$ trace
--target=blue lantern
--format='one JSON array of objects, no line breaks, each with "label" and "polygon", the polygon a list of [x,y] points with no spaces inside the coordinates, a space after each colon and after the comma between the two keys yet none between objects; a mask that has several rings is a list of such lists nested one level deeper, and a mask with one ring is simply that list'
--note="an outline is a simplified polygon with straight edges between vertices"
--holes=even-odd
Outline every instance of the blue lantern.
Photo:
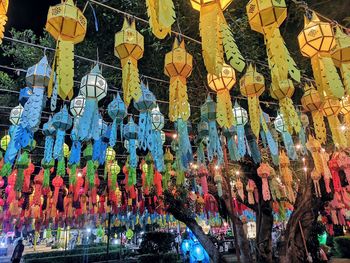
[{"label": "blue lantern", "polygon": [[26,87],[21,89],[20,90],[19,97],[19,101],[22,106],[24,106],[26,102],[27,102],[29,98],[32,94],[33,93],[33,89],[30,87]]},{"label": "blue lantern", "polygon": [[108,106],[108,112],[109,116],[113,119],[113,123],[111,129],[109,144],[110,146],[114,147],[116,143],[117,139],[118,128],[119,130],[120,128],[120,137],[123,138],[123,120],[127,115],[127,110],[125,104],[118,93],[116,97],[113,100]]},{"label": "blue lantern", "polygon": [[137,141],[139,129],[138,125],[135,124],[133,119],[134,118],[130,117],[128,124],[124,126],[124,137],[127,141],[127,149],[129,153],[129,163],[130,167],[135,168],[137,167],[138,159],[136,151],[137,145]]},{"label": "blue lantern", "polygon": [[266,113],[261,111],[260,119],[262,128],[260,132],[260,136],[261,136],[264,147],[268,146],[269,149],[272,157],[272,159],[275,165],[278,165],[278,160],[279,156],[278,149],[278,145],[271,133],[268,125],[271,123],[269,115]]},{"label": "blue lantern", "polygon": [[195,258],[194,259],[198,262],[202,262],[205,259],[205,255],[204,250],[200,243],[198,242],[197,242],[193,244],[190,251],[191,256]]},{"label": "blue lantern", "polygon": [[231,128],[224,128],[223,130],[223,134],[226,138],[228,151],[229,152],[229,156],[232,161],[239,161],[241,158],[238,152],[237,145],[235,139],[236,134],[236,130],[234,126],[229,127]]},{"label": "blue lantern", "polygon": [[99,122],[99,129],[100,135],[99,133],[99,138],[94,140],[93,149],[93,155],[92,157],[93,161],[97,161],[102,165],[105,161],[105,157],[109,139],[109,131],[108,126],[106,122],[102,120],[102,116]]},{"label": "blue lantern", "polygon": [[42,131],[45,136],[45,146],[43,162],[46,163],[50,163],[53,158],[54,138],[56,131],[55,127],[53,125],[53,121],[51,117],[50,117],[48,121],[48,122],[43,125],[43,131]]},{"label": "blue lantern", "polygon": [[248,120],[248,116],[247,111],[243,108],[242,108],[236,101],[233,109],[233,113],[235,120],[235,124],[237,132],[238,146],[238,151],[241,157],[244,157],[247,151],[246,142],[245,130],[244,126],[247,124]]},{"label": "blue lantern", "polygon": [[293,140],[291,135],[288,131],[287,126],[281,114],[278,114],[274,122],[275,129],[279,132],[281,133],[285,148],[286,148],[287,152],[288,155],[290,159],[295,160],[297,159],[297,155],[295,149]]},{"label": "blue lantern", "polygon": [[152,147],[151,151],[154,161],[156,169],[160,172],[164,170],[164,163],[163,150],[162,133],[162,129],[164,126],[164,117],[162,113],[160,111],[158,105],[157,107],[153,109],[151,113],[152,123]]}]

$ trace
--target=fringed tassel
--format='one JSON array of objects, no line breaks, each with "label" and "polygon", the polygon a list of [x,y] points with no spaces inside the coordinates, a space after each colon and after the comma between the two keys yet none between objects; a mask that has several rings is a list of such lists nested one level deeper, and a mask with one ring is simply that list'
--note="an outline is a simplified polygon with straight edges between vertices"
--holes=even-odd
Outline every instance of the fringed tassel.
[{"label": "fringed tassel", "polygon": [[248,102],[249,114],[250,124],[252,131],[256,138],[259,138],[260,126],[260,115],[261,117],[260,111],[259,98],[256,96],[251,96],[253,97],[248,97]]},{"label": "fringed tassel", "polygon": [[8,19],[6,15],[7,14],[0,14],[0,44],[2,44],[2,40],[4,36],[5,28],[6,22],[7,24],[7,19]]},{"label": "fringed tassel", "polygon": [[57,62],[57,79],[59,84],[58,87],[58,95],[63,99],[72,99],[74,94],[73,89],[74,82],[73,84],[74,72],[74,43],[70,41],[64,41],[60,38],[58,41],[58,48],[57,53],[58,51]]},{"label": "fringed tassel", "polygon": [[286,97],[279,101],[280,110],[284,120],[288,128],[288,131],[291,132],[294,130],[297,133],[299,133],[301,128],[301,123],[297,113],[294,107],[293,102],[290,97]]},{"label": "fringed tassel", "polygon": [[17,169],[18,169],[17,174],[15,186],[15,190],[18,192],[21,192],[24,180],[24,170],[28,168],[29,163],[30,159],[29,161],[28,151],[24,151],[21,155],[16,163]]},{"label": "fringed tassel", "polygon": [[137,166],[138,159],[136,149],[136,141],[134,139],[130,139],[129,142],[129,148],[128,146],[129,154],[129,165],[134,168],[138,167]]},{"label": "fringed tassel", "polygon": [[21,119],[23,120],[20,125],[24,128],[34,133],[35,132],[39,129],[39,126],[41,122],[41,117],[45,99],[44,95],[45,89],[44,87],[35,87],[34,89],[33,87],[33,92],[24,106],[24,108]]},{"label": "fringed tassel", "polygon": [[217,106],[216,118],[218,123],[220,127],[224,127],[229,128],[234,124],[234,117],[232,109],[232,104],[230,95],[228,90],[224,90],[224,91],[217,92],[217,102],[216,106]]},{"label": "fringed tassel", "polygon": [[[324,89],[329,96],[330,95],[331,95],[339,99],[341,99],[344,95],[344,87],[341,80],[339,76],[336,68],[331,57],[319,56],[320,73],[322,78],[322,87],[328,86]],[[328,90],[330,93],[327,92]]]},{"label": "fringed tassel", "polygon": [[154,130],[152,130],[152,148],[151,152],[154,160],[155,166],[157,171],[162,172],[164,169],[164,158],[163,145],[160,131]]},{"label": "fringed tassel", "polygon": [[142,93],[139,76],[139,72],[137,66],[137,60],[135,60],[130,57],[126,59],[121,61],[122,63],[122,81],[123,93],[124,101],[127,106],[129,105],[132,99],[136,100],[136,101],[141,97]]},{"label": "fringed tassel", "polygon": [[59,159],[63,157],[63,148],[65,136],[66,133],[65,130],[58,129],[56,133],[56,140],[55,142],[53,156],[55,160]]},{"label": "fringed tassel", "polygon": [[81,142],[79,141],[73,141],[70,153],[69,159],[69,163],[72,164],[76,164],[80,163],[81,153]]},{"label": "fringed tassel", "polygon": [[173,1],[171,0],[146,0],[147,13],[149,18],[149,21],[152,32],[156,37],[160,39],[164,39],[167,35],[171,33],[171,25],[174,23],[176,15],[175,13]]},{"label": "fringed tassel", "polygon": [[209,121],[209,143],[207,149],[208,153],[208,157],[209,161],[213,161],[213,158],[216,156],[218,159],[218,164],[220,165],[223,161],[223,153],[220,142],[219,135],[218,137],[218,132],[216,126],[216,122],[214,121]]},{"label": "fringed tassel", "polygon": [[94,163],[92,159],[91,159],[87,161],[87,169],[86,174],[87,182],[89,186],[89,189],[92,189],[94,187],[95,183],[94,184],[95,176],[95,167]]},{"label": "fringed tassel", "polygon": [[293,140],[291,135],[287,132],[283,132],[282,135],[283,140],[284,144],[285,147],[288,155],[290,159],[295,160],[297,160],[297,155],[295,149]]},{"label": "fringed tassel", "polygon": [[344,133],[340,131],[340,127],[341,125],[339,120],[337,116],[333,115],[334,116],[329,116],[327,117],[330,129],[331,129],[333,142],[334,142],[337,147],[346,148],[347,146],[347,142]]},{"label": "fringed tassel", "polygon": [[246,152],[247,148],[246,150],[245,133],[244,127],[243,125],[239,125],[235,128],[237,128],[237,132],[238,150],[239,154],[241,158],[245,156]]},{"label": "fringed tassel", "polygon": [[265,201],[269,201],[271,198],[271,196],[269,188],[268,179],[266,178],[262,178],[262,188],[263,200]]},{"label": "fringed tassel", "polygon": [[179,76],[175,77],[170,78],[169,104],[169,119],[173,122],[174,122],[179,118],[184,119],[182,120],[187,121],[190,115],[190,106],[188,102],[187,88],[186,83],[186,78],[185,78]]},{"label": "fringed tassel", "polygon": [[53,157],[53,153],[54,139],[52,136],[46,136],[45,141],[44,159],[44,161],[47,163],[51,161]]},{"label": "fringed tassel", "polygon": [[97,105],[97,101],[95,99],[91,98],[86,98],[85,106],[83,115],[80,117],[79,124],[79,129],[78,133],[79,137],[79,140],[82,141],[89,139],[92,137],[91,132],[93,128],[93,126],[92,126],[95,113],[98,111]]},{"label": "fringed tassel", "polygon": [[317,139],[322,144],[326,143],[326,129],[323,115],[321,111],[313,111],[311,112],[313,121],[315,134]]},{"label": "fringed tassel", "polygon": [[152,121],[151,112],[149,111],[142,111],[144,112],[140,112],[138,126],[139,124],[138,140],[138,144],[139,148],[144,150],[149,149],[147,150],[152,150]]},{"label": "fringed tassel", "polygon": [[230,160],[234,161],[238,161],[240,160],[240,156],[238,152],[237,146],[233,136],[229,138],[228,141],[227,145],[229,153],[230,159]]},{"label": "fringed tassel", "polygon": [[179,146],[181,164],[183,168],[187,168],[188,167],[190,162],[193,161],[193,157],[192,148],[189,137],[188,131],[187,122],[181,119],[177,119],[177,130],[178,134]]},{"label": "fringed tassel", "polygon": [[344,92],[348,95],[350,95],[350,63],[341,63],[340,69],[344,86],[346,92]]}]

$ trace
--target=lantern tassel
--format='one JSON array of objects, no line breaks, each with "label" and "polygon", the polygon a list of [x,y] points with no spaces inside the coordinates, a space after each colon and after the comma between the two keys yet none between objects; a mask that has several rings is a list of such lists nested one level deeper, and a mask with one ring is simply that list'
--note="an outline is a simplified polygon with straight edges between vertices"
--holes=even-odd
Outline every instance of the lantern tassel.
[{"label": "lantern tassel", "polygon": [[201,7],[200,12],[200,33],[202,41],[202,48],[204,63],[209,74],[219,75],[222,70],[223,62],[223,46],[221,32],[221,25],[223,14],[221,8],[217,2],[213,2]]},{"label": "lantern tassel", "polygon": [[79,121],[79,125],[78,130],[79,140],[83,141],[84,140],[91,139],[91,135],[92,125],[94,117],[96,111],[98,111],[97,104],[96,100],[92,98],[86,98],[84,112]]},{"label": "lantern tassel", "polygon": [[47,163],[51,161],[52,159],[53,154],[54,138],[51,136],[46,136],[45,141],[44,159],[44,161]]},{"label": "lantern tassel", "polygon": [[333,115],[334,116],[329,116],[327,117],[330,129],[331,129],[332,135],[332,136],[334,143],[338,145],[338,147],[345,148],[347,147],[347,144],[345,136],[340,130],[340,126],[341,126],[340,122],[337,116]]},{"label": "lantern tassel", "polygon": [[245,130],[243,125],[237,125],[237,133],[238,149],[239,155],[242,157],[244,157],[246,153],[247,149],[246,150],[245,134]]},{"label": "lantern tassel", "polygon": [[319,140],[320,143],[323,144],[326,142],[326,129],[324,119],[322,112],[318,111],[312,111],[311,113],[313,121],[314,129],[317,140]]},{"label": "lantern tassel", "polygon": [[58,48],[57,53],[58,51],[57,62],[57,79],[59,84],[58,87],[58,95],[63,99],[68,98],[69,100],[72,99],[74,92],[73,94],[74,62],[74,43],[70,41],[64,41],[60,39],[58,41]]},{"label": "lantern tassel", "polygon": [[60,159],[63,155],[63,149],[65,134],[66,134],[65,130],[58,129],[56,133],[56,140],[55,142],[53,155],[54,159]]},{"label": "lantern tassel", "polygon": [[152,32],[156,37],[160,39],[164,39],[167,35],[171,33],[171,26],[175,20],[175,16],[174,5],[172,0],[146,0],[147,13],[149,18],[149,21]]},{"label": "lantern tassel", "polygon": [[259,138],[260,126],[260,109],[259,100],[258,96],[251,96],[253,97],[248,97],[248,107],[249,111],[250,125],[253,132],[256,137]]},{"label": "lantern tassel", "polygon": [[95,168],[94,161],[92,159],[87,161],[87,170],[86,174],[87,182],[89,185],[89,189],[92,189],[94,187],[95,175]]},{"label": "lantern tassel", "polygon": [[188,102],[187,88],[186,83],[186,79],[179,76],[178,77],[174,77],[170,79],[169,109],[169,116],[170,120],[174,122],[175,121],[179,118],[181,118],[185,121],[187,121],[190,115],[190,109],[189,111],[190,106]]},{"label": "lantern tassel", "polygon": [[137,163],[138,159],[136,151],[136,141],[134,139],[130,139],[132,140],[129,140],[129,152],[130,156],[129,163],[131,167],[135,168],[137,167]]},{"label": "lantern tassel", "polygon": [[286,123],[288,127],[288,131],[291,132],[294,130],[297,133],[299,133],[301,128],[301,123],[297,113],[294,107],[293,102],[290,97],[286,97],[279,101],[280,109],[281,113],[284,118],[284,120]]},{"label": "lantern tassel", "polygon": [[229,153],[230,159],[230,160],[234,161],[238,161],[240,160],[240,156],[238,152],[237,146],[235,142],[234,138],[233,136],[228,139],[228,143],[227,145]]},{"label": "lantern tassel", "polygon": [[1,14],[0,17],[0,44],[2,44],[2,40],[4,36],[5,28],[6,22],[7,24],[7,19],[8,19],[6,15],[7,14]]},{"label": "lantern tassel", "polygon": [[345,90],[347,95],[350,95],[350,63],[341,63],[340,69],[344,86]]},{"label": "lantern tassel", "polygon": [[228,90],[224,90],[217,93],[217,111],[216,115],[218,124],[222,127],[226,127],[227,128],[231,127],[234,123],[234,116],[232,110],[232,104],[230,95]]},{"label": "lantern tassel", "polygon": [[112,147],[114,147],[116,143],[117,140],[118,128],[117,120],[115,119],[114,119],[112,124],[110,137],[109,141],[109,145]]},{"label": "lantern tassel", "polygon": [[73,141],[73,142],[70,153],[69,159],[69,163],[72,164],[76,164],[80,163],[81,149],[81,142],[79,141]]},{"label": "lantern tassel", "polygon": [[22,115],[22,121],[20,125],[30,131],[33,132],[38,131],[41,120],[41,116],[44,102],[45,102],[44,95],[45,90],[44,87],[33,87],[33,92],[24,106],[24,109]]},{"label": "lantern tassel", "polygon": [[123,93],[124,101],[127,106],[129,105],[132,99],[137,100],[141,97],[142,93],[140,84],[139,73],[137,66],[137,61],[132,61],[130,57],[126,62],[122,61],[122,79]]},{"label": "lantern tassel", "polygon": [[180,158],[182,166],[185,168],[187,168],[189,164],[193,159],[192,148],[189,138],[188,130],[187,126],[187,122],[181,119],[177,119],[177,130],[179,137],[179,151],[181,151],[181,158]]},{"label": "lantern tassel", "polygon": [[221,147],[220,140],[218,134],[218,132],[216,126],[216,122],[214,121],[209,121],[209,136],[208,153],[208,158],[210,162],[213,161],[214,156],[216,156],[218,159],[218,165],[220,165],[223,161],[223,152]]},{"label": "lantern tassel", "polygon": [[142,111],[139,116],[139,124],[138,122],[139,127],[138,140],[138,144],[139,148],[145,150],[147,149],[152,150],[152,121],[151,112],[147,110],[148,111]]},{"label": "lantern tassel", "polygon": [[136,184],[136,168],[132,167],[129,166],[128,169],[128,186],[132,186]]},{"label": "lantern tassel", "polygon": [[197,163],[199,164],[203,164],[205,163],[205,159],[204,146],[203,142],[200,142],[197,149]]},{"label": "lantern tassel", "polygon": [[349,114],[345,114],[344,117],[344,122],[347,128],[345,134],[347,141],[350,142],[350,114],[348,113]]},{"label": "lantern tassel", "polygon": [[157,171],[158,171],[162,172],[164,169],[164,164],[163,149],[161,135],[160,131],[154,130],[152,130],[152,148],[151,152],[154,160]]},{"label": "lantern tassel", "polygon": [[285,148],[286,148],[289,158],[293,160],[297,160],[297,155],[295,149],[293,140],[291,134],[288,132],[282,132],[282,136]]}]

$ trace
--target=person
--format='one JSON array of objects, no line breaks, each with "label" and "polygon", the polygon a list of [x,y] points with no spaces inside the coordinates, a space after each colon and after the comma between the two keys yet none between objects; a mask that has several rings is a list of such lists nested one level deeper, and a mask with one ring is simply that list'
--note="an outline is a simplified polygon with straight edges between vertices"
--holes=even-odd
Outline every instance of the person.
[{"label": "person", "polygon": [[24,245],[22,243],[22,239],[19,239],[17,244],[14,250],[13,254],[11,258],[11,262],[14,263],[19,263],[21,259],[23,251],[24,251]]}]

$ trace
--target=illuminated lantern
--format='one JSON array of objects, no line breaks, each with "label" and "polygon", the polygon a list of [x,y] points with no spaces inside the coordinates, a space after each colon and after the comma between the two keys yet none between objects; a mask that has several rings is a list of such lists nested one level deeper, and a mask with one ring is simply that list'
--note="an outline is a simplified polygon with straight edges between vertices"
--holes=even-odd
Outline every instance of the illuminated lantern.
[{"label": "illuminated lantern", "polygon": [[11,139],[10,135],[6,135],[2,137],[0,142],[1,148],[2,149],[5,151],[6,151]]},{"label": "illuminated lantern", "polygon": [[111,129],[111,133],[109,141],[109,145],[113,147],[115,146],[117,139],[118,132],[118,128],[120,128],[120,136],[122,139],[123,135],[123,121],[124,119],[127,115],[127,110],[125,104],[118,93],[116,97],[111,102],[108,106],[108,114],[113,120],[112,128]]},{"label": "illuminated lantern", "polygon": [[137,100],[141,97],[142,93],[140,86],[139,74],[137,66],[138,60],[143,57],[144,47],[144,38],[136,29],[135,21],[134,20],[130,23],[126,17],[124,21],[122,30],[115,34],[115,55],[121,60],[122,72],[122,82],[124,101],[127,107],[130,103],[132,99]]},{"label": "illuminated lantern", "polygon": [[112,147],[108,147],[106,151],[105,159],[108,163],[109,162],[114,160],[116,156],[116,152],[115,151]]},{"label": "illuminated lantern", "polygon": [[218,195],[220,198],[223,194],[222,189],[222,183],[223,179],[221,175],[219,170],[220,168],[216,169],[215,168],[215,172],[214,181],[217,187]]},{"label": "illuminated lantern", "polygon": [[272,83],[270,91],[273,98],[279,100],[280,109],[291,132],[293,129],[298,133],[300,129],[300,123],[291,98],[294,92],[294,87],[292,82],[289,78],[289,76],[293,79],[298,82],[300,81],[300,71],[297,69],[294,61],[286,47],[283,39],[280,33],[279,27],[283,22],[287,16],[287,8],[284,0],[279,1],[273,0],[250,0],[246,7],[249,22],[252,29],[263,34],[264,34],[269,65],[271,72]]},{"label": "illuminated lantern", "polygon": [[257,170],[258,176],[261,177],[262,181],[262,190],[263,200],[265,201],[269,201],[271,198],[270,190],[269,189],[268,178],[270,175],[271,171],[271,167],[266,163],[261,163],[258,169]]},{"label": "illuminated lantern", "polygon": [[305,110],[311,112],[312,117],[314,125],[314,129],[316,136],[316,137],[321,143],[325,143],[326,141],[326,129],[322,112],[322,109],[324,104],[323,99],[318,91],[314,88],[312,84],[308,85],[306,83],[305,88],[305,92],[301,100],[302,105]]},{"label": "illuminated lantern", "polygon": [[287,127],[286,123],[282,114],[278,114],[274,122],[275,129],[279,132],[281,133],[285,149],[286,148],[288,156],[293,160],[295,160],[297,159],[297,155],[295,150],[294,143],[292,137],[287,128]]},{"label": "illuminated lantern", "polygon": [[187,78],[191,75],[192,69],[192,56],[186,52],[185,45],[184,41],[179,42],[178,38],[175,38],[172,51],[166,54],[165,58],[165,62],[164,71],[166,75],[170,77],[169,108],[169,119],[174,122],[179,118],[181,118],[186,121],[187,121],[190,115],[190,106],[188,102],[187,87]]},{"label": "illuminated lantern", "polygon": [[345,137],[344,131],[341,130],[341,124],[339,120],[338,115],[340,113],[341,109],[341,105],[339,100],[334,98],[328,97],[327,95],[324,100],[324,105],[322,111],[325,117],[327,118],[332,135],[332,138],[334,143],[337,148],[346,148],[347,146],[347,141]]},{"label": "illuminated lantern", "polygon": [[283,150],[280,153],[279,159],[280,161],[280,170],[282,177],[282,181],[286,187],[287,197],[289,201],[289,202],[293,204],[295,201],[295,197],[293,187],[293,175],[291,169],[289,168],[290,164],[290,161],[288,157]]},{"label": "illuminated lantern", "polygon": [[186,255],[189,250],[190,252],[191,244],[191,240],[187,239],[184,239],[181,244],[181,250],[182,250],[184,255]]},{"label": "illuminated lantern", "polygon": [[257,138],[259,137],[260,127],[260,121],[261,113],[259,101],[259,96],[264,92],[265,88],[264,79],[263,75],[257,72],[255,68],[251,65],[249,65],[245,75],[241,78],[240,83],[240,91],[243,96],[247,97],[249,110],[250,125],[254,134]]},{"label": "illuminated lantern", "polygon": [[335,49],[332,50],[332,58],[334,63],[340,70],[342,77],[345,90],[347,95],[350,95],[350,39],[349,35],[345,34],[342,29],[338,26],[337,28],[336,26],[336,31],[335,35],[336,45]]},{"label": "illuminated lantern", "polygon": [[314,12],[310,21],[306,16],[304,28],[298,35],[298,41],[302,55],[311,59],[311,63],[317,88],[321,95],[324,96],[328,95],[340,99],[344,96],[344,88],[336,68],[330,55],[331,51],[336,47],[336,43],[332,26],[329,22],[321,22],[316,14]]},{"label": "illuminated lantern", "polygon": [[348,142],[350,142],[350,96],[345,96],[341,101],[341,112],[343,115],[343,125],[345,128],[345,135],[347,139]]},{"label": "illuminated lantern", "polygon": [[155,164],[157,171],[163,171],[164,167],[163,145],[162,138],[161,130],[164,126],[164,117],[162,113],[160,111],[158,105],[157,106],[157,107],[152,109],[151,115],[152,121],[152,142],[151,147],[152,145],[151,151]]},{"label": "illuminated lantern", "polygon": [[80,95],[76,97],[70,102],[70,112],[72,113],[73,117],[79,117],[83,115],[85,107],[86,98],[84,96]]},{"label": "illuminated lantern", "polygon": [[164,39],[168,34],[171,34],[171,26],[175,21],[176,17],[173,0],[146,0],[147,12],[149,18],[149,22],[152,32],[156,37],[160,39]]},{"label": "illuminated lantern", "polygon": [[202,262],[205,258],[204,250],[200,243],[198,242],[197,242],[193,244],[191,248],[190,254],[194,257],[197,262]]},{"label": "illuminated lantern", "polygon": [[8,18],[7,17],[7,12],[9,4],[9,0],[1,0],[0,5],[0,45],[2,42],[2,40],[4,36],[5,28],[6,23]]},{"label": "illuminated lantern", "polygon": [[222,68],[224,65],[224,51],[225,51],[227,60],[229,60],[232,67],[241,72],[245,68],[245,63],[243,58],[239,51],[232,34],[223,14],[223,11],[230,5],[233,0],[190,0],[192,7],[196,10],[200,12],[200,33],[202,45],[202,52],[205,66],[208,72],[213,75],[218,75],[222,72]]},{"label": "illuminated lantern", "polygon": [[218,123],[220,127],[224,127],[228,128],[232,126],[234,123],[232,111],[232,104],[230,94],[229,92],[233,86],[236,82],[236,78],[234,69],[230,65],[224,64],[221,71],[219,75],[214,75],[209,73],[207,76],[208,84],[211,89],[217,93],[217,103],[216,118]]},{"label": "illuminated lantern", "polygon": [[247,124],[248,120],[248,116],[247,111],[243,108],[236,102],[234,107],[232,110],[235,122],[235,125],[237,132],[238,150],[239,156],[244,157],[246,153],[246,141],[245,130],[244,126]]},{"label": "illuminated lantern", "polygon": [[[46,25],[46,29],[57,42],[57,47],[53,67],[53,71],[56,67],[56,80],[58,83],[58,95],[63,99],[67,98],[71,99],[73,96],[74,60],[74,44],[82,42],[85,36],[87,27],[87,21],[81,10],[77,8],[72,0],[65,0],[57,5],[49,7]],[[48,96],[51,97],[52,93],[52,83],[48,90]],[[51,81],[53,81],[53,77],[52,75]]]},{"label": "illuminated lantern", "polygon": [[120,172],[121,169],[117,161],[115,161],[111,163],[109,167],[110,174],[109,175],[109,182],[112,191],[115,191],[116,189],[117,177]]}]

